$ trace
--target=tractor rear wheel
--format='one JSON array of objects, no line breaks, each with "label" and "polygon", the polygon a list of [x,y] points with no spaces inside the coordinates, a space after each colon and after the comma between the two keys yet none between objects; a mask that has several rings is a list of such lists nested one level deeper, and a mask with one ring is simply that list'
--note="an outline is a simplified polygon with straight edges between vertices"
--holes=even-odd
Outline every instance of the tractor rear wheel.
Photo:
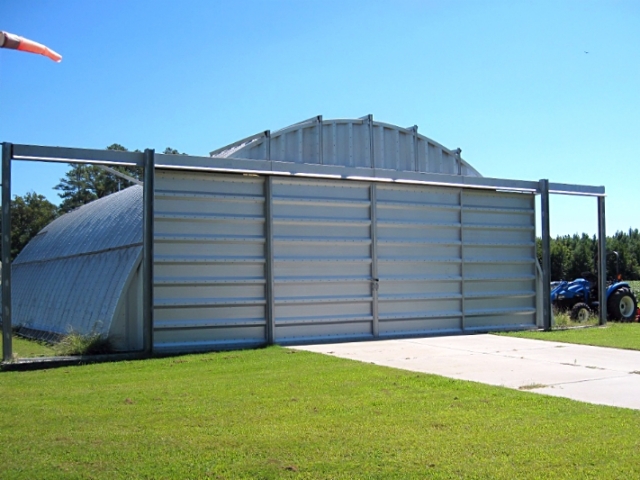
[{"label": "tractor rear wheel", "polygon": [[612,319],[626,322],[630,322],[635,320],[637,312],[637,300],[634,294],[630,290],[625,288],[616,291],[612,293],[607,303],[610,315]]},{"label": "tractor rear wheel", "polygon": [[572,307],[570,315],[571,320],[580,322],[584,322],[588,320],[591,313],[589,306],[585,303],[577,303]]}]

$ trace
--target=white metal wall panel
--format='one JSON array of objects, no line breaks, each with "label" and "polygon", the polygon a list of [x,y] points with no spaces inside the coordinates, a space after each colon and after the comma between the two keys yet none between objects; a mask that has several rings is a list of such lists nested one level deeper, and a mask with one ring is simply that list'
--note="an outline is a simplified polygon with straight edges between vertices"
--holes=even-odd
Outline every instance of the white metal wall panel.
[{"label": "white metal wall panel", "polygon": [[536,325],[535,218],[534,196],[529,194],[464,190],[462,195],[464,295],[465,330],[489,330],[497,328],[509,328],[532,327]]},{"label": "white metal wall panel", "polygon": [[416,186],[400,186],[379,184],[377,188],[377,258],[379,277],[378,307],[379,317],[379,331],[381,336],[391,336],[426,333],[440,331],[460,331],[462,326],[460,193],[459,189]]},{"label": "white metal wall panel", "polygon": [[[533,195],[465,190],[458,188],[280,177],[272,177],[268,189],[265,177],[174,172],[157,172],[154,259],[155,348],[184,349],[267,343],[271,331],[276,343],[342,340],[515,328],[535,325],[535,262],[534,199]],[[267,288],[267,262],[272,261],[273,288]],[[267,191],[271,192],[270,204],[264,204]],[[271,294],[273,298],[272,308],[266,308]]]},{"label": "white metal wall panel", "polygon": [[372,295],[369,185],[364,183],[273,178],[273,216],[275,327],[275,339],[280,343],[318,339],[372,337]]},{"label": "white metal wall panel", "polygon": [[233,344],[260,344],[265,342],[265,255],[264,178],[253,176],[157,171],[156,177],[154,228],[154,349],[185,349]]}]

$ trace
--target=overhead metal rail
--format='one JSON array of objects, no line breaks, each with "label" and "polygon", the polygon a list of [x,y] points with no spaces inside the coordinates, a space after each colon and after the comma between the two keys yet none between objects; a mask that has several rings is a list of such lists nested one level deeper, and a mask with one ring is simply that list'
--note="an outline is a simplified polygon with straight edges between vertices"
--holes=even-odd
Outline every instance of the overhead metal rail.
[{"label": "overhead metal rail", "polygon": [[[12,359],[11,324],[10,206],[11,198],[11,160],[90,164],[113,166],[136,166],[145,168],[144,223],[143,255],[145,260],[143,287],[144,293],[143,310],[146,354],[152,355],[153,351],[153,230],[154,201],[153,188],[155,170],[174,170],[217,173],[229,173],[273,177],[291,177],[405,184],[502,191],[541,195],[543,220],[541,235],[543,239],[550,237],[549,226],[549,194],[556,194],[598,197],[598,227],[599,249],[598,261],[599,285],[603,285],[605,280],[604,243],[606,237],[605,226],[605,187],[557,183],[553,183],[543,180],[539,182],[393,170],[359,167],[348,167],[246,159],[157,154],[152,149],[141,152],[129,152],[27,145],[2,143],[2,231],[3,263],[2,276],[3,358],[6,363]],[[543,322],[545,328],[551,328],[551,312],[549,295],[544,295]],[[544,268],[548,271],[549,241],[543,242],[545,263]],[[606,304],[601,300],[600,324],[606,323]],[[265,245],[267,257],[272,254],[273,245]],[[267,216],[271,215],[271,205],[265,205]],[[267,339],[273,341],[272,330]],[[267,297],[274,297],[271,290]]]},{"label": "overhead metal rail", "polygon": [[[261,175],[303,176],[310,178],[337,179],[361,181],[395,182],[405,184],[412,184],[528,192],[537,194],[541,193],[540,182],[483,177],[467,177],[456,175],[401,171],[360,167],[347,167],[323,165],[301,164],[263,160],[188,156],[155,153],[155,169],[173,169],[222,173],[239,173]],[[81,149],[13,144],[13,159],[18,160],[66,163],[80,163],[123,166],[145,166],[144,152],[127,152],[108,150]],[[599,197],[606,196],[604,186],[597,186],[557,183],[549,182],[549,194],[575,195]]]}]

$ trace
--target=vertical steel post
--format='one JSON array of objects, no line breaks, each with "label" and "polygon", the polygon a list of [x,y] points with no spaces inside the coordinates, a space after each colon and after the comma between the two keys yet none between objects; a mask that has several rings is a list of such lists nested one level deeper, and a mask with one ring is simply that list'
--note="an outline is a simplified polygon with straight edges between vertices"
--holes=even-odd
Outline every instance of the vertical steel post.
[{"label": "vertical steel post", "polygon": [[265,314],[266,320],[266,340],[268,345],[275,344],[275,306],[274,283],[274,255],[273,232],[273,196],[272,192],[273,186],[273,177],[270,176],[265,179],[264,186],[264,196],[265,234],[265,286],[266,308]]},{"label": "vertical steel post", "polygon": [[320,114],[317,118],[317,122],[318,134],[317,138],[318,144],[318,160],[319,164],[324,164],[323,155],[323,118]]},{"label": "vertical steel post", "polygon": [[154,284],[154,277],[153,266],[154,256],[153,252],[154,240],[154,212],[155,170],[155,151],[147,148],[144,152],[144,178],[143,201],[143,325],[144,351],[149,355],[153,355],[154,313],[154,298],[153,294]]},{"label": "vertical steel post", "polygon": [[464,209],[464,189],[460,189],[460,246],[461,268],[460,270],[461,274],[461,330],[465,332],[465,250]]},{"label": "vertical steel post", "polygon": [[376,167],[375,163],[374,144],[374,137],[373,118],[373,114],[368,114],[366,118],[367,118],[367,125],[369,136],[369,158],[370,168],[375,169]]},{"label": "vertical steel post", "polygon": [[11,288],[11,179],[11,163],[13,152],[13,145],[10,143],[3,143],[2,146],[2,211],[1,215],[2,223],[2,272],[1,276],[2,282],[2,321],[3,343],[3,362],[12,361],[12,323]]},{"label": "vertical steel post", "polygon": [[414,171],[419,172],[419,156],[418,127],[419,126],[415,125],[411,128],[412,132],[413,155]]},{"label": "vertical steel post", "polygon": [[606,277],[606,234],[605,211],[605,200],[604,196],[600,196],[597,198],[598,206],[598,260],[597,264],[598,274],[599,325],[606,325],[607,319]]},{"label": "vertical steel post", "polygon": [[266,140],[266,158],[269,162],[271,159],[271,137],[270,130],[268,130],[264,132],[264,133]]},{"label": "vertical steel post", "polygon": [[370,226],[371,252],[372,300],[372,333],[374,337],[379,337],[379,323],[378,300],[379,279],[378,274],[378,264],[377,259],[378,255],[377,232],[377,187],[375,183],[370,184]]},{"label": "vertical steel post", "polygon": [[542,269],[543,275],[542,282],[543,286],[542,290],[543,320],[543,327],[546,331],[551,329],[551,267],[550,244],[550,206],[549,183],[548,179],[543,179],[539,181],[539,188],[541,196],[541,231],[542,253]]}]

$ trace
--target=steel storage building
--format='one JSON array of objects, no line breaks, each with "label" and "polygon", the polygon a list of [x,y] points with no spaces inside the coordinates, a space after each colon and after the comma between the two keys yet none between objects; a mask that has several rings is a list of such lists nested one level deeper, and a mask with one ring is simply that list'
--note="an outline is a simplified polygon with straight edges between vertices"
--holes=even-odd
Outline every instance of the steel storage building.
[{"label": "steel storage building", "polygon": [[[318,116],[275,132],[265,131],[212,152],[210,157],[88,150],[11,145],[2,149],[6,158],[22,160],[71,161],[145,166],[142,287],[135,276],[140,260],[122,262],[118,305],[124,305],[123,296],[133,297],[128,284],[142,289],[142,314],[125,322],[134,338],[129,345],[138,345],[141,334],[147,352],[189,351],[258,345],[366,339],[531,328],[550,318],[542,274],[535,256],[535,195],[542,195],[543,255],[549,261],[544,232],[548,227],[548,197],[550,192],[598,196],[601,238],[604,231],[604,188],[487,178],[460,157],[460,150],[450,150],[418,133],[417,127],[403,128],[375,121],[370,115],[357,120],[325,120]],[[98,311],[102,288],[97,285],[87,290],[85,312]],[[124,243],[139,250],[140,237]],[[96,215],[106,199],[93,203]],[[22,306],[16,305],[15,318],[19,320]],[[16,279],[21,265],[14,263]],[[25,287],[15,281],[14,290]],[[99,319],[95,315],[83,325]]]},{"label": "steel storage building", "polygon": [[[211,152],[211,157],[317,165],[316,173],[327,177],[243,175],[157,169],[155,182],[154,307],[155,347],[163,350],[237,344],[262,344],[271,334],[275,343],[288,343],[402,336],[482,330],[528,328],[536,325],[535,211],[533,194],[466,189],[458,186],[417,184],[365,180],[368,170],[396,171],[397,179],[413,180],[408,172],[480,177],[478,172],[454,152],[417,133],[417,126],[407,129],[373,121],[371,116],[353,120],[327,120],[317,117],[273,133],[264,132]],[[327,166],[361,169],[362,177],[332,178]],[[273,317],[271,333],[267,317]]]},{"label": "steel storage building", "polygon": [[141,286],[140,268],[142,255],[142,187],[134,186],[83,206],[56,219],[36,235],[12,263],[13,283],[12,296],[14,324],[19,327],[21,334],[40,339],[52,339],[72,331],[82,334],[98,333],[110,337],[119,350],[133,350],[142,348],[142,310],[140,298]]}]

